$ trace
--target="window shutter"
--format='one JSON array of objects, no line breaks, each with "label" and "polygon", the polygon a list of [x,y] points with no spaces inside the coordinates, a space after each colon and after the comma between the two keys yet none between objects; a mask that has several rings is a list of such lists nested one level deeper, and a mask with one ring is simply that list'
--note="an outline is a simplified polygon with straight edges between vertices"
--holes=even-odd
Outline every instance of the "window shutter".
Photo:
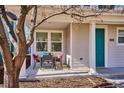
[{"label": "window shutter", "polygon": [[2,64],[2,56],[0,52],[0,64]]}]

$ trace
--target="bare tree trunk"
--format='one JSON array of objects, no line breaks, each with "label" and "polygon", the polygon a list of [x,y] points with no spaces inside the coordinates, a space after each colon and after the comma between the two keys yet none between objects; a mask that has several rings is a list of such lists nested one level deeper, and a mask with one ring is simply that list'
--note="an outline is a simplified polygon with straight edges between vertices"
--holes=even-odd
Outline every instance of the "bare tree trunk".
[{"label": "bare tree trunk", "polygon": [[18,72],[19,71],[14,71],[12,76],[13,80],[12,83],[13,81],[13,86],[11,87],[15,88],[19,88],[19,75],[20,71]]},{"label": "bare tree trunk", "polygon": [[[15,60],[13,60],[11,67],[6,67],[5,63],[4,66],[4,87],[7,88],[19,88],[19,76],[21,68],[24,62],[24,60],[26,56],[26,51],[25,53],[26,49],[25,48],[22,52],[21,50],[21,54],[18,55]],[[9,71],[6,69],[9,68]]]},{"label": "bare tree trunk", "polygon": [[7,88],[19,88],[19,84],[17,74],[13,75],[8,73],[8,75],[5,71],[4,76],[4,87]]},{"label": "bare tree trunk", "polygon": [[16,70],[11,71],[7,72],[5,65],[4,67],[4,88],[19,88],[19,72]]}]

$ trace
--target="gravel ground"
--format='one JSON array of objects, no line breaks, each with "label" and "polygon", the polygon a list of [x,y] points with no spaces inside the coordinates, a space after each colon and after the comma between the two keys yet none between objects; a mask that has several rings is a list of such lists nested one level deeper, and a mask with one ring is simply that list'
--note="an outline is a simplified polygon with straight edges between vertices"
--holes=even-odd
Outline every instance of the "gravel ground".
[{"label": "gravel ground", "polygon": [[[106,88],[110,88],[114,87],[112,84],[103,79],[99,77],[93,76],[79,76],[77,77],[65,77],[59,78],[49,79],[45,79],[30,81],[24,80],[20,82],[20,87],[23,88],[99,88],[97,87]],[[0,84],[0,87],[4,86],[2,85],[4,84]]]}]

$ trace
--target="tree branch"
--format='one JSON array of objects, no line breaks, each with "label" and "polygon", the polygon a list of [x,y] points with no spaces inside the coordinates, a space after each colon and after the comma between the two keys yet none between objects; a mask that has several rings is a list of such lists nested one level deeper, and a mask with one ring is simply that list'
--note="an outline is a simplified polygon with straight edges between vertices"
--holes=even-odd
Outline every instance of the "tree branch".
[{"label": "tree branch", "polygon": [[[39,23],[36,24],[35,22],[35,26],[34,24],[30,32],[30,38],[27,43],[27,47],[31,47],[30,46],[33,42],[34,41],[34,37],[33,36],[35,28],[36,28],[41,24],[47,20],[55,16],[63,14],[68,15],[69,15],[74,18],[75,17],[79,17],[74,19],[78,20],[76,19],[81,18],[79,19],[83,18],[94,17],[100,16],[98,15],[102,15],[100,14],[104,11],[103,10],[98,12],[98,10],[95,14],[85,15],[84,15],[80,13],[71,13],[73,12],[68,13],[69,10],[74,9],[72,11],[77,7],[78,8],[80,8],[76,6],[72,6],[58,13],[56,13],[46,17],[47,18],[42,19]],[[35,14],[36,14],[36,13],[35,12]],[[81,21],[82,21],[82,20],[81,19]]]},{"label": "tree branch", "polygon": [[26,51],[27,49],[26,44],[25,29],[24,29],[26,17],[28,13],[30,10],[29,11],[28,6],[24,5],[22,5],[21,8],[20,14],[17,25],[17,32],[18,30],[17,35],[19,40],[18,44],[19,50],[17,55],[14,59],[15,63],[15,67],[19,72],[24,61],[24,59],[26,55]]},{"label": "tree branch", "polygon": [[16,36],[14,32],[13,26],[11,25],[6,13],[5,8],[2,4],[0,7],[2,12],[2,16],[6,23],[9,28],[10,32],[9,32],[14,40],[15,41],[17,42],[17,40]]},{"label": "tree branch", "polygon": [[28,12],[29,11],[34,7],[37,5],[30,5],[28,6],[27,7]]},{"label": "tree branch", "polygon": [[66,9],[61,12],[53,14],[45,18],[35,25],[34,28],[36,28],[37,27],[45,21],[48,20],[48,19],[58,15],[64,14],[71,9],[75,7],[73,6],[70,7]]},{"label": "tree branch", "polygon": [[[53,17],[58,15],[65,14],[65,12],[70,10],[71,9],[75,7],[73,6],[70,7],[66,9],[61,12],[53,14],[43,19],[38,23],[36,25],[36,22],[34,24],[33,25],[33,26],[30,32],[30,41],[29,39],[27,43],[27,47],[28,49],[33,42],[34,40],[33,34],[34,34],[35,27],[36,28],[41,24],[47,20]],[[37,11],[36,10],[38,9],[35,8],[34,14],[35,14],[34,20],[36,21],[36,20]]]},{"label": "tree branch", "polygon": [[4,42],[2,39],[2,37],[0,37],[0,46],[2,46]]},{"label": "tree branch", "polygon": [[[24,29],[24,26],[26,18],[27,15],[30,9],[28,9],[29,7],[25,5],[22,5],[21,8],[20,16],[18,20],[17,27],[18,33],[17,34],[19,39],[19,43],[24,43],[25,45],[26,41]],[[30,6],[30,8],[31,8],[31,7]]]},{"label": "tree branch", "polygon": [[3,28],[3,23],[1,17],[0,18],[0,42],[2,42],[0,45],[1,45],[3,58],[6,66],[7,67],[7,71],[10,72],[11,70],[10,66],[11,68],[13,63],[12,62],[12,58],[10,48],[9,43],[7,39],[7,38],[4,27]]},{"label": "tree branch", "polygon": [[88,15],[84,15],[73,13],[69,13],[65,12],[64,14],[69,15],[72,17],[76,16],[82,18],[95,17],[99,16],[100,15],[102,14],[100,13],[92,14]]},{"label": "tree branch", "polygon": [[31,27],[30,35],[27,41],[27,48],[29,48],[31,44],[32,44],[34,40],[34,35],[33,37],[35,29],[34,26],[36,25],[37,15],[37,6],[34,7],[33,15],[31,16],[33,16],[31,20],[33,25],[32,29]]}]

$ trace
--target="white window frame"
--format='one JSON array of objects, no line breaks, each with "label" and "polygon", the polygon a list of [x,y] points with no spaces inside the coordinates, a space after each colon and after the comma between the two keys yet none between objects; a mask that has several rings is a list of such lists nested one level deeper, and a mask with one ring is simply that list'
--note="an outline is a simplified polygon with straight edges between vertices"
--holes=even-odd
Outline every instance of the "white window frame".
[{"label": "white window frame", "polygon": [[[35,48],[34,46],[35,52],[40,53],[40,51],[37,51],[36,48],[36,33],[39,32],[47,32],[48,34],[48,42],[47,40],[48,44],[48,47],[47,48],[48,52],[55,53],[62,53],[64,48],[63,47],[63,43],[64,45],[63,40],[63,31],[61,30],[36,30],[35,33],[34,38],[34,42]],[[57,51],[55,52],[51,51],[51,42],[52,44],[51,39],[51,33],[61,33],[62,35],[62,40],[61,44],[62,42],[61,46],[62,50],[61,51]]]},{"label": "white window frame", "polygon": [[124,27],[117,27],[117,31],[116,36],[117,34],[116,39],[117,46],[124,46],[124,43],[119,43],[118,40],[118,34],[119,30],[124,30]]},{"label": "white window frame", "polygon": [[[35,51],[38,52],[40,52],[36,50],[36,43],[38,42],[42,42],[40,43],[46,42],[47,44],[47,51],[48,49],[48,42],[49,44],[48,40],[46,41],[37,41],[36,39],[36,35],[37,31],[35,34]],[[49,34],[47,32],[43,32],[43,33],[47,33],[47,39],[49,39]],[[38,32],[39,32],[39,31],[38,30]],[[42,32],[41,31],[41,33],[42,33]]]},{"label": "white window frame", "polygon": [[[53,52],[52,49],[51,45],[53,44],[51,43],[62,43],[61,46],[62,50],[61,48],[61,51],[56,51],[59,52],[63,52],[63,32],[59,32],[61,31],[57,32],[57,31],[52,32],[54,31],[50,32],[50,49],[51,51],[49,52]],[[52,41],[51,38],[51,33],[61,33],[62,35],[62,40],[60,41]]]}]

